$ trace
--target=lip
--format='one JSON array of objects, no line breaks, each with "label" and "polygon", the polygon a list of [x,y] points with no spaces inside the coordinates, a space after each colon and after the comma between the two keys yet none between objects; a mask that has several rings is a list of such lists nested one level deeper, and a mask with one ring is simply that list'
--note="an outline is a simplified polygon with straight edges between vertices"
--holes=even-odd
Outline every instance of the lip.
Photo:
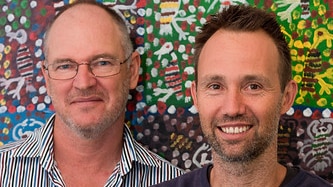
[{"label": "lip", "polygon": [[77,97],[72,99],[70,103],[73,104],[88,103],[95,102],[99,102],[103,101],[102,98],[95,96],[90,96],[88,97]]}]

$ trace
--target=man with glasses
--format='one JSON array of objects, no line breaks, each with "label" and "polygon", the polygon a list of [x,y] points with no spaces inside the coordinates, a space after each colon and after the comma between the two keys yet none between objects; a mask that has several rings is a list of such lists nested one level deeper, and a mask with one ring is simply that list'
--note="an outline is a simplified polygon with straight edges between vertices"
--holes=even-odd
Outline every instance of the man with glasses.
[{"label": "man with glasses", "polygon": [[140,57],[133,49],[126,26],[121,17],[112,10],[93,1],[81,1],[67,6],[57,15],[46,32],[44,47],[45,59],[42,70],[46,83],[47,91],[52,100],[56,114],[52,116],[46,125],[25,139],[3,146],[0,151],[0,186],[95,186],[148,186],[180,176],[184,172],[160,157],[144,148],[133,139],[129,130],[124,123],[125,111],[129,90],[136,87],[139,75]]}]

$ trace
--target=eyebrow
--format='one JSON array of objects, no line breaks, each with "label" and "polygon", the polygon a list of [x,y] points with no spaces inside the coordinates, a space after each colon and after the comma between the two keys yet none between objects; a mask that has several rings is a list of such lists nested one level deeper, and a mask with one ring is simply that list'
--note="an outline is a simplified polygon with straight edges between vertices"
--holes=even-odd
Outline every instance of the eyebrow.
[{"label": "eyebrow", "polygon": [[266,84],[270,84],[271,81],[266,77],[261,75],[247,75],[243,77],[242,80],[243,81],[247,82],[250,81],[256,81]]},{"label": "eyebrow", "polygon": [[210,82],[224,82],[225,80],[225,76],[217,75],[207,75],[203,77],[202,80],[199,85],[201,86],[205,86],[206,85]]},{"label": "eyebrow", "polygon": [[105,58],[118,59],[120,58],[118,58],[114,55],[107,53],[101,53],[103,54],[98,54],[91,57],[89,61],[98,60],[96,59]]},{"label": "eyebrow", "polygon": [[[224,75],[208,75],[203,77],[201,82],[200,83],[201,86],[205,85],[209,82],[225,82],[226,78]],[[256,81],[261,82],[267,84],[271,83],[269,82],[271,81],[267,78],[261,75],[246,75],[241,78],[241,82]]]},{"label": "eyebrow", "polygon": [[115,57],[117,56],[107,53],[103,53],[95,55],[91,57],[90,56],[88,60],[82,60],[78,61],[71,58],[60,58],[56,59],[51,63],[54,64],[64,62],[71,62],[75,63],[84,62],[89,62],[99,59],[104,58],[117,59],[119,59]]}]

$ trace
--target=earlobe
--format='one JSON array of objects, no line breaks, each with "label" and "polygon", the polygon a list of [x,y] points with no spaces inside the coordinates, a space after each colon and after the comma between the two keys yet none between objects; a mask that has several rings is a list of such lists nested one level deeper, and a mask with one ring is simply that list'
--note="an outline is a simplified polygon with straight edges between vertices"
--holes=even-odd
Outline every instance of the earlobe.
[{"label": "earlobe", "polygon": [[293,80],[291,80],[287,85],[284,92],[282,103],[281,114],[283,114],[287,112],[292,106],[294,103],[294,102],[298,88],[297,83]]},{"label": "earlobe", "polygon": [[137,86],[138,81],[139,77],[139,70],[141,62],[140,54],[136,51],[135,50],[132,54],[131,60],[132,59],[130,67],[131,77],[130,88],[133,89]]}]

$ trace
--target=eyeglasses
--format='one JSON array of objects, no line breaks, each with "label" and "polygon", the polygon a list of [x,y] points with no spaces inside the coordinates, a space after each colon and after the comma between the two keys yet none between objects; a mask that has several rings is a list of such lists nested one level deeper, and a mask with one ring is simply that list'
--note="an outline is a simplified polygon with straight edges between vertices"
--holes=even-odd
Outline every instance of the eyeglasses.
[{"label": "eyeglasses", "polygon": [[62,61],[47,65],[47,66],[43,65],[43,68],[48,71],[48,75],[51,79],[58,80],[66,80],[74,78],[77,75],[79,66],[82,65],[86,65],[89,67],[89,71],[96,77],[106,77],[115,75],[119,73],[120,71],[120,65],[123,64],[128,61],[131,55],[130,55],[123,61],[118,60],[120,59],[110,58],[100,58],[87,63],[80,63],[80,64],[74,61],[67,59]]}]

